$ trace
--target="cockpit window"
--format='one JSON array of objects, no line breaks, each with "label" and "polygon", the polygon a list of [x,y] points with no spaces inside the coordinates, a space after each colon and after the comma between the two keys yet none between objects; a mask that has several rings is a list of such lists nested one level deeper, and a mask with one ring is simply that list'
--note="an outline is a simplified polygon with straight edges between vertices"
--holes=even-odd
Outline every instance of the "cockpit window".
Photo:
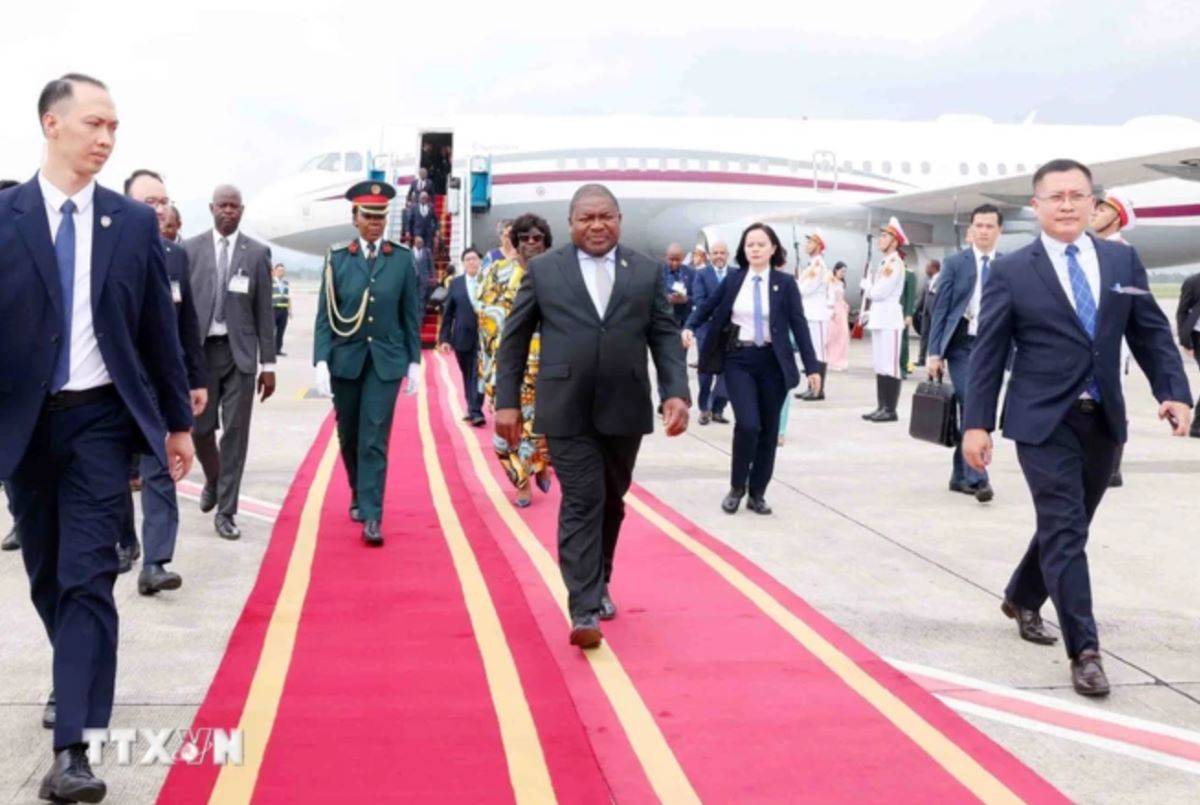
[{"label": "cockpit window", "polygon": [[337,152],[326,154],[318,166],[318,170],[331,171],[340,171],[342,163],[342,155]]},{"label": "cockpit window", "polygon": [[363,171],[363,156],[359,153],[348,152],[344,154],[345,159],[344,172],[358,173]]},{"label": "cockpit window", "polygon": [[303,164],[301,171],[306,171],[315,170],[326,155],[324,154],[319,154],[312,157]]}]

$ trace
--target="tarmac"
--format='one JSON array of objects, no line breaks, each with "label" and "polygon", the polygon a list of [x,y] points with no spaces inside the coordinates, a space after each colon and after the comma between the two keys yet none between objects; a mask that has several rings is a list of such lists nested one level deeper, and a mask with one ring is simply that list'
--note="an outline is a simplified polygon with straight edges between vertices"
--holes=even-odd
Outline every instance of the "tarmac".
[{"label": "tarmac", "polygon": [[[1109,490],[1094,522],[1088,550],[1097,620],[1113,695],[1097,702],[1074,694],[1063,649],[1025,644],[999,609],[1001,591],[1034,530],[1033,508],[1011,443],[998,438],[991,475],[997,498],[987,505],[948,490],[950,450],[914,441],[907,433],[908,403],[921,371],[905,385],[899,424],[869,424],[858,417],[875,406],[867,343],[852,341],[849,372],[829,372],[826,402],[793,402],[789,431],[767,496],[775,515],[723,514],[718,505],[727,488],[731,425],[698,426],[695,411],[687,434],[672,440],[658,433],[645,440],[635,479],[667,503],[762,567],[863,643],[936,691],[944,701],[1074,800],[1083,803],[1196,803],[1200,787],[1200,548],[1196,486],[1200,478],[1200,440],[1170,438],[1145,381],[1136,369],[1126,385],[1131,421],[1122,488]],[[187,728],[202,701],[251,587],[270,535],[270,520],[331,404],[311,395],[311,336],[316,287],[298,286],[275,398],[255,407],[243,497],[242,540],[222,541],[194,499],[198,465],[182,495],[180,537],[173,568],[184,577],[183,589],[148,598],[137,595],[136,570],[119,578],[116,591],[122,629],[114,727]],[[50,647],[32,606],[19,553],[2,553],[0,568],[0,803],[32,803],[50,760],[50,735],[39,723],[50,684]],[[166,765],[104,766],[111,803],[153,803],[167,771]],[[390,523],[389,550],[402,550],[402,523]],[[1195,363],[1184,356],[1193,391],[1200,390]],[[0,512],[0,530],[8,531],[8,514]]]}]

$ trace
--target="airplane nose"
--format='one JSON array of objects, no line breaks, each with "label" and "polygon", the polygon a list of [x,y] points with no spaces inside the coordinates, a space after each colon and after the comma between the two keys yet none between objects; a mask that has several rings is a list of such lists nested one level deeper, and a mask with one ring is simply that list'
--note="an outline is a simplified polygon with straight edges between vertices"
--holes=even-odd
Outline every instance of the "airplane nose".
[{"label": "airplane nose", "polygon": [[248,231],[261,239],[273,241],[290,234],[289,227],[298,216],[299,207],[296,199],[287,195],[278,182],[263,189],[247,206],[243,224]]}]

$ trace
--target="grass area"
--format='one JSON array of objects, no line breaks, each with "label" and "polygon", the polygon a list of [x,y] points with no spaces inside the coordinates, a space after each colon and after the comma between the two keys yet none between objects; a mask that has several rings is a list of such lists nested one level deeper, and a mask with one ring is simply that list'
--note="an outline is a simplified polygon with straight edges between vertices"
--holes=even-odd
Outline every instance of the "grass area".
[{"label": "grass area", "polygon": [[1180,283],[1150,283],[1150,288],[1156,299],[1163,300],[1177,300],[1180,295]]}]

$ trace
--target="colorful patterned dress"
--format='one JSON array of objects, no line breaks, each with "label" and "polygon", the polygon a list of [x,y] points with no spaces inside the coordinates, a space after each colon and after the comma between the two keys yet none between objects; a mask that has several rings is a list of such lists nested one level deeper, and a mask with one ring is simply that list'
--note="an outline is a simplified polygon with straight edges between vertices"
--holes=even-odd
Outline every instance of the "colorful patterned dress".
[{"label": "colorful patterned dress", "polygon": [[[479,307],[478,312],[480,343],[479,372],[485,395],[494,401],[496,361],[505,321],[511,309],[525,271],[517,260],[503,259],[492,263],[483,279],[479,293]],[[531,340],[526,370],[520,392],[523,433],[521,441],[515,450],[510,449],[507,443],[498,436],[493,436],[493,446],[510,481],[519,488],[525,486],[531,477],[541,472],[550,465],[547,443],[545,438],[532,432],[535,407],[535,391],[540,349],[540,333],[535,333]]]}]

